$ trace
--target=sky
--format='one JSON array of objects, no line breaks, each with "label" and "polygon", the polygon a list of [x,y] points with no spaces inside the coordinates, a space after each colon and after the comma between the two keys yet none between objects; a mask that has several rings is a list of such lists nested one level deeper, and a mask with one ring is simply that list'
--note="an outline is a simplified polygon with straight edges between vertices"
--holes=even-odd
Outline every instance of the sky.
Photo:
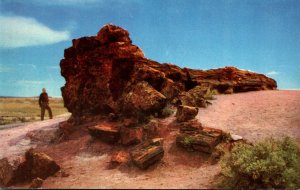
[{"label": "sky", "polygon": [[147,58],[163,63],[170,63],[195,69],[207,69],[231,66],[264,74],[276,80],[279,89],[300,89],[300,0],[124,0],[7,0],[0,0],[0,96],[39,96],[42,88],[46,88],[50,96],[61,96],[60,88],[66,83],[60,72],[59,62],[63,57],[64,49],[70,47],[72,39],[88,36],[95,36],[103,25],[110,23],[120,26],[129,31],[133,43],[141,48]]}]

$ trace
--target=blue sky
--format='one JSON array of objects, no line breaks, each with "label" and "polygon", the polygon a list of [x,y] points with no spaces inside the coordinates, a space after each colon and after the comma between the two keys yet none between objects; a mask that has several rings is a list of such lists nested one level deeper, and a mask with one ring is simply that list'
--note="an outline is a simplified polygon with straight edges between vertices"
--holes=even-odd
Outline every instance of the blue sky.
[{"label": "blue sky", "polygon": [[300,89],[300,0],[161,0],[32,0],[0,0],[0,96],[37,96],[45,86],[50,96],[61,96],[60,88],[65,84],[64,78],[60,76],[59,62],[63,57],[64,49],[71,46],[71,40],[79,37],[96,35],[100,28],[107,23],[112,23],[127,29],[134,44],[138,45],[143,51],[146,57],[163,63],[172,63],[184,67],[199,69],[206,69],[232,66],[265,74],[275,79],[280,89]]}]

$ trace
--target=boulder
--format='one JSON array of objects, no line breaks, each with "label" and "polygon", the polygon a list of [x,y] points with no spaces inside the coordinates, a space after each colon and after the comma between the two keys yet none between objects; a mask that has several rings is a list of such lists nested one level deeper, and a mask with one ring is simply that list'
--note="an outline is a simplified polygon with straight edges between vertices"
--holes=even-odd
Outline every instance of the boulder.
[{"label": "boulder", "polygon": [[205,70],[196,70],[185,68],[181,68],[173,64],[162,64],[152,60],[145,58],[141,49],[133,44],[129,36],[129,32],[122,28],[112,24],[108,24],[102,27],[96,36],[84,37],[72,40],[72,47],[65,49],[64,57],[60,62],[61,74],[65,79],[66,83],[61,89],[65,107],[71,112],[73,117],[78,118],[85,115],[89,116],[96,115],[107,115],[111,113],[118,115],[131,115],[138,118],[142,114],[147,117],[155,112],[160,113],[167,103],[175,99],[181,99],[183,105],[198,107],[205,107],[206,105],[202,98],[202,91],[209,88],[218,90],[219,93],[243,92],[245,91],[273,89],[277,87],[276,81],[261,74],[237,69],[233,67],[228,67],[217,69]]},{"label": "boulder", "polygon": [[123,108],[124,110],[124,114],[131,114],[137,112],[141,112],[146,114],[149,113],[154,113],[161,110],[165,107],[166,103],[166,97],[159,92],[154,89],[149,83],[143,81],[134,86],[130,92],[124,96],[124,104]]},{"label": "boulder", "polygon": [[121,144],[126,145],[131,145],[138,144],[142,142],[143,134],[143,128],[141,127],[132,128],[122,127],[120,131],[120,136]]},{"label": "boulder", "polygon": [[2,158],[0,161],[0,187],[4,187],[8,186],[11,181],[13,177],[13,168],[11,164],[9,162],[7,158]]},{"label": "boulder", "polygon": [[25,161],[21,163],[20,164],[14,172],[14,177],[13,181],[15,182],[19,182],[30,181],[36,178],[46,179],[48,177],[53,175],[60,170],[60,166],[50,157],[46,154],[41,152],[34,152],[32,148],[25,153]]},{"label": "boulder", "polygon": [[199,108],[193,107],[182,105],[180,105],[177,107],[177,111],[175,117],[176,115],[177,121],[182,122],[190,120],[195,118],[195,117],[198,113]]},{"label": "boulder", "polygon": [[118,126],[116,124],[112,123],[102,123],[97,125],[88,127],[88,128],[90,135],[105,142],[110,143],[114,143],[118,142],[120,135],[120,130]]},{"label": "boulder", "polygon": [[164,154],[164,150],[162,146],[162,144],[163,140],[159,139],[159,140],[152,141],[148,141],[136,147],[130,153],[132,160],[135,165],[141,169],[146,169],[150,166],[159,161],[163,158]]},{"label": "boulder", "polygon": [[190,106],[195,107],[201,107],[206,108],[207,106],[206,101],[204,97],[208,89],[200,86],[197,86],[186,92],[182,92],[179,97],[180,103],[182,105]]}]

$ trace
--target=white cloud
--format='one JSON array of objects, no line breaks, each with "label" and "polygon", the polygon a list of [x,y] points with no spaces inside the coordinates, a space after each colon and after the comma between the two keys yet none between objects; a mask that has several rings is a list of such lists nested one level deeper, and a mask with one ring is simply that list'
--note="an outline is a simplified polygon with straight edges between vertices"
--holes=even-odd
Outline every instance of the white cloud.
[{"label": "white cloud", "polygon": [[56,6],[54,5],[63,6],[79,6],[92,4],[97,3],[102,3],[105,1],[101,0],[47,0],[49,1],[45,0],[33,0],[32,2],[44,5],[47,5],[54,6],[52,5]]},{"label": "white cloud", "polygon": [[15,48],[33,46],[47,45],[65,41],[70,39],[70,35],[68,31],[56,31],[48,27],[32,18],[16,16],[0,16],[0,27],[1,25],[0,34],[0,48]]},{"label": "white cloud", "polygon": [[269,71],[271,72],[267,72],[266,75],[278,75],[280,73],[276,71]]},{"label": "white cloud", "polygon": [[0,65],[0,73],[11,72],[12,70],[12,68],[2,65]]}]

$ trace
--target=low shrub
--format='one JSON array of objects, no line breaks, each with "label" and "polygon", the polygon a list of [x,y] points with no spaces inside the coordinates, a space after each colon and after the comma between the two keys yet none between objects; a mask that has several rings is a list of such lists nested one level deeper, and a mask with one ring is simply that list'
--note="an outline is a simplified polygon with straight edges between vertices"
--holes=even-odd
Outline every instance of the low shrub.
[{"label": "low shrub", "polygon": [[161,118],[165,118],[170,116],[175,112],[171,105],[167,104],[163,109],[160,115]]},{"label": "low shrub", "polygon": [[225,188],[247,188],[251,189],[264,188],[300,188],[300,151],[295,141],[288,137],[286,137],[282,140],[269,139],[255,145],[243,144],[239,144],[234,147],[231,152],[225,155],[221,160],[221,165],[222,169],[221,174],[218,180],[218,187]]},{"label": "low shrub", "polygon": [[218,94],[217,90],[213,89],[212,91],[209,87],[204,95],[204,99],[209,100],[214,100],[217,99],[213,96],[216,95]]}]

